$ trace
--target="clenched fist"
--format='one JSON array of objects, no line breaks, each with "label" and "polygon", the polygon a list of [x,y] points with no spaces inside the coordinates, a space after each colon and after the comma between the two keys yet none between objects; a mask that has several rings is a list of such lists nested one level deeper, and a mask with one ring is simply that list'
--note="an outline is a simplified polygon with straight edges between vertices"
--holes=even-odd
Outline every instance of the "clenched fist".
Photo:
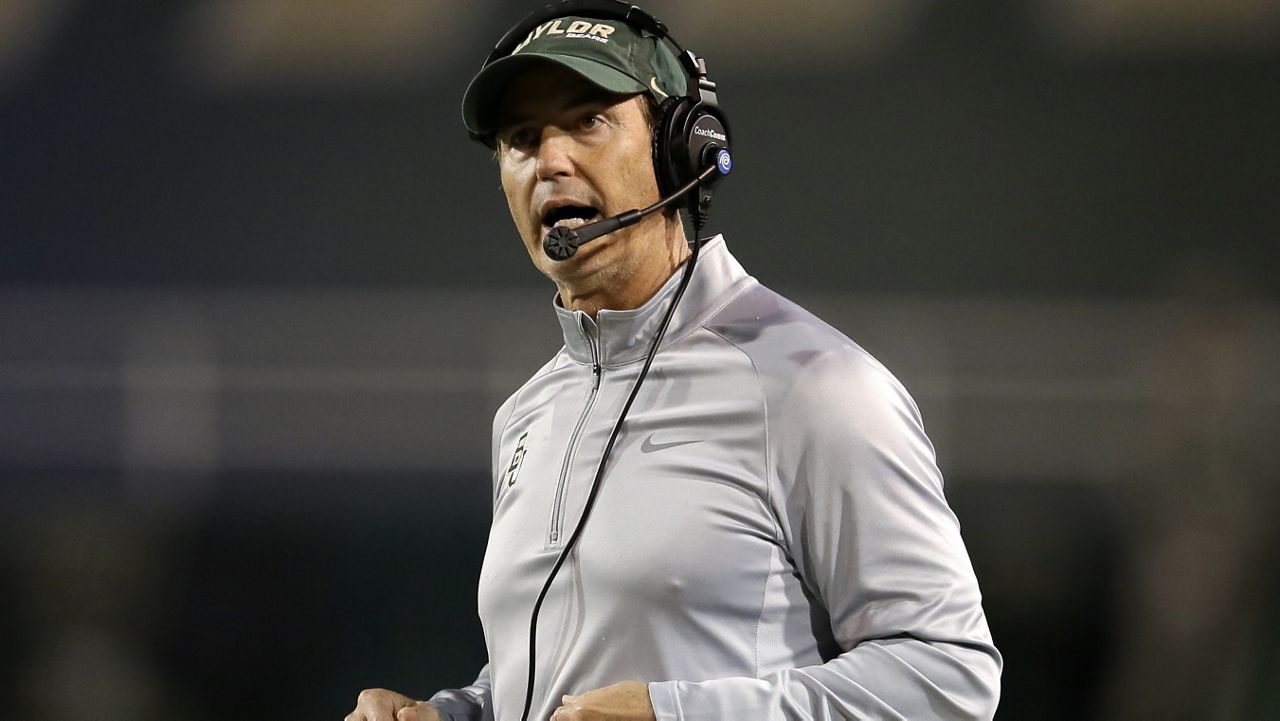
[{"label": "clenched fist", "polygon": [[567,695],[562,697],[562,705],[552,714],[551,721],[656,721],[649,696],[647,684],[634,681],[626,681],[578,695]]},{"label": "clenched fist", "polygon": [[356,707],[343,721],[440,721],[440,717],[435,708],[428,703],[415,700],[396,692],[384,689],[366,689],[359,694]]}]

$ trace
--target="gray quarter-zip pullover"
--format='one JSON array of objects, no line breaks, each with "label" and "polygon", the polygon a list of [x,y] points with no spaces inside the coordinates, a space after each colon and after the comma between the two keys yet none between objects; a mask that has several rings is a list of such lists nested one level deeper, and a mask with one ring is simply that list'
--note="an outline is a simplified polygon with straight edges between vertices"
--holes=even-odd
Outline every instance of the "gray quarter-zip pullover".
[{"label": "gray quarter-zip pullover", "polygon": [[[548,594],[540,616],[532,719],[547,720],[564,693],[578,694],[625,680],[647,681],[657,719],[665,720],[950,719],[991,718],[998,699],[1002,659],[991,641],[976,580],[915,404],[892,374],[847,337],[749,277],[718,237],[706,242],[691,282],[608,461],[599,498],[582,537]],[[577,523],[605,443],[678,281],[679,271],[650,301],[636,311],[600,311],[596,319],[555,306],[566,345],[497,411],[493,439],[494,515],[477,595],[490,661],[472,687],[438,693],[431,701],[449,718],[517,721],[525,700],[530,610],[558,554]]]}]

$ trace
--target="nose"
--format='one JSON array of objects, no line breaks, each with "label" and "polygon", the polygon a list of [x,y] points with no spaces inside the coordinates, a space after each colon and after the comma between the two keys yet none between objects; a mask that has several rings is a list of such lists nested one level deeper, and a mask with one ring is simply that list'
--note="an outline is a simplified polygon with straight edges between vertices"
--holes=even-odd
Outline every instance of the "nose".
[{"label": "nose", "polygon": [[575,170],[574,140],[570,134],[554,127],[549,127],[544,129],[538,149],[537,166],[537,175],[540,180],[548,180],[558,177],[567,177],[573,175]]}]

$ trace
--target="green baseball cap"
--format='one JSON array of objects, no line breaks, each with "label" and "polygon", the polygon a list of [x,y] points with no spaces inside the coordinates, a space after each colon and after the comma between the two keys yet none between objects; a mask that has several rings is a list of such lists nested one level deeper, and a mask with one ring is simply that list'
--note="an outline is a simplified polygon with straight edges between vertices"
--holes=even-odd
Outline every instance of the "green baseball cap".
[{"label": "green baseball cap", "polygon": [[549,62],[563,66],[606,91],[622,94],[649,93],[658,103],[670,96],[685,95],[687,78],[672,50],[658,37],[617,20],[567,16],[540,24],[508,55],[486,65],[472,80],[464,95],[462,111],[465,125],[475,138],[491,138],[496,131],[501,103],[509,85],[516,76],[531,66]]}]

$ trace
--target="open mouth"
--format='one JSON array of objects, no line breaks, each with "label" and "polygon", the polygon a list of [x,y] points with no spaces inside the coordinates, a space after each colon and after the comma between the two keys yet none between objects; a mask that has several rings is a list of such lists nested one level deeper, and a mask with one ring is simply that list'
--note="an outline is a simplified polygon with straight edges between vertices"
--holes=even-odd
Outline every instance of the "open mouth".
[{"label": "open mouth", "polygon": [[547,210],[542,219],[542,226],[547,229],[559,226],[570,228],[577,228],[601,218],[599,210],[595,207],[579,205],[566,205]]}]

